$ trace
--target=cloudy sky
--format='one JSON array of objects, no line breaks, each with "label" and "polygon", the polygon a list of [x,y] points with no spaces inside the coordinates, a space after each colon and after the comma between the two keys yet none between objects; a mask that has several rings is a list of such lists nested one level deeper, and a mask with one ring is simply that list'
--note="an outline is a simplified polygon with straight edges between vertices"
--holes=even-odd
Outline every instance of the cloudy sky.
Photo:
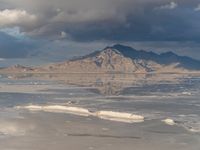
[{"label": "cloudy sky", "polygon": [[156,52],[173,51],[182,55],[187,55],[195,58],[200,59],[200,53],[199,49],[200,45],[200,1],[196,0],[110,0],[0,0],[0,58],[21,58],[42,55],[58,55],[63,56],[64,53],[67,57],[74,55],[82,55],[90,51],[104,48],[105,46],[117,43],[126,44],[138,49],[150,50]]}]

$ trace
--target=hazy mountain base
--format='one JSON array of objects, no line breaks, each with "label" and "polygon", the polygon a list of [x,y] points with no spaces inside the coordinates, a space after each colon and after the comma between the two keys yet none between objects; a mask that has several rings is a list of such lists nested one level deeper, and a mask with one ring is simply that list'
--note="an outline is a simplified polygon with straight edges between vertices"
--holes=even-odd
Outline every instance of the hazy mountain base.
[{"label": "hazy mountain base", "polygon": [[[16,73],[12,74],[5,75],[8,79],[17,81],[20,80],[25,80],[29,79],[30,80],[35,79],[45,81],[59,82],[65,85],[69,85],[81,87],[90,87],[90,90],[93,90],[93,92],[98,93],[104,95],[118,95],[122,92],[124,88],[135,86],[139,86],[145,84],[150,84],[148,85],[157,84],[181,84],[183,76],[184,77],[188,77],[191,75],[187,74],[133,74],[62,74],[64,73],[58,74],[55,73],[51,74],[46,73],[38,74],[40,73],[26,74],[20,74],[22,73],[14,74]],[[35,89],[39,92],[46,92],[41,89],[44,89],[48,87],[38,82],[31,82],[30,85],[12,85],[2,84],[1,82],[1,90],[2,92],[6,92],[10,91],[17,92],[21,90],[21,89],[25,92],[31,93],[35,93]]]}]

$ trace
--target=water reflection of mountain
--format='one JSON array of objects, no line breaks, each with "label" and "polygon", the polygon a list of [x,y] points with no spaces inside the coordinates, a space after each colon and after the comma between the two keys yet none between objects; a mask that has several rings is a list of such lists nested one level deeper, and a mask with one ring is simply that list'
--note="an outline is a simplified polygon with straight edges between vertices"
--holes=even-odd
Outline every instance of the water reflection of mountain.
[{"label": "water reflection of mountain", "polygon": [[[19,79],[23,80],[26,79],[44,80],[55,81],[64,84],[82,87],[87,87],[86,89],[90,90],[91,92],[100,94],[105,95],[118,95],[122,94],[126,91],[133,92],[138,92],[133,88],[135,87],[139,87],[143,88],[144,85],[164,85],[169,84],[167,85],[174,84],[172,85],[180,84],[187,75],[179,74],[16,74],[14,75],[9,75],[7,76],[11,79]],[[149,89],[145,89],[149,91],[152,87],[149,86]]]}]

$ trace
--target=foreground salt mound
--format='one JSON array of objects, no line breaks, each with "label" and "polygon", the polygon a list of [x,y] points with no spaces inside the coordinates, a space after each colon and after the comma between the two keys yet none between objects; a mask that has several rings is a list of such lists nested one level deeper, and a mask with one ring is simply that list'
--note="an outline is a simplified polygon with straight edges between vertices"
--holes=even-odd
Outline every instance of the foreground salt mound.
[{"label": "foreground salt mound", "polygon": [[183,95],[191,96],[193,94],[190,92],[182,92],[182,96]]},{"label": "foreground salt mound", "polygon": [[42,110],[42,106],[36,105],[29,105],[27,106],[18,106],[15,108],[21,109],[19,108],[29,109],[27,110],[37,111]]},{"label": "foreground salt mound", "polygon": [[168,118],[169,119],[162,120],[162,122],[164,122],[166,124],[171,126],[176,125],[180,127],[182,127],[188,131],[194,133],[200,133],[200,125],[197,121],[196,123],[198,124],[193,124],[194,122],[191,123],[191,122],[186,121],[186,122],[182,120],[177,122],[173,120]]},{"label": "foreground salt mound", "polygon": [[110,120],[114,121],[125,122],[131,123],[142,122],[144,121],[144,117],[142,116],[129,113],[120,112],[106,111],[99,111],[95,113],[97,114],[97,116],[102,119]]},{"label": "foreground salt mound", "polygon": [[50,106],[46,106],[45,105],[44,110],[51,112],[59,112],[63,113],[61,112],[66,112],[70,113],[75,114],[86,116],[89,116],[91,114],[88,109],[77,107],[62,106],[60,105],[54,105]]},{"label": "foreground salt mound", "polygon": [[65,113],[77,115],[82,116],[92,116],[107,120],[122,122],[131,123],[142,122],[144,121],[144,117],[142,116],[129,113],[122,112],[104,111],[90,112],[88,109],[79,107],[75,107],[60,105],[49,105],[45,106],[35,105],[29,105],[27,106],[18,106],[15,108],[20,109],[26,109],[32,111],[43,111],[48,112],[61,113]]},{"label": "foreground salt mound", "polygon": [[171,125],[172,126],[176,124],[174,120],[168,118],[164,120],[161,121],[163,122],[167,124],[167,125]]},{"label": "foreground salt mound", "polygon": [[189,127],[183,127],[188,131],[189,131],[193,133],[200,133],[200,129],[199,128]]},{"label": "foreground salt mound", "polygon": [[31,111],[43,111],[47,112],[62,113],[67,113],[83,116],[87,116],[91,115],[91,111],[90,113],[89,110],[84,108],[78,107],[63,106],[61,105],[50,105],[44,106],[34,105],[31,105],[27,106],[19,106],[15,108],[22,109],[27,109]]}]

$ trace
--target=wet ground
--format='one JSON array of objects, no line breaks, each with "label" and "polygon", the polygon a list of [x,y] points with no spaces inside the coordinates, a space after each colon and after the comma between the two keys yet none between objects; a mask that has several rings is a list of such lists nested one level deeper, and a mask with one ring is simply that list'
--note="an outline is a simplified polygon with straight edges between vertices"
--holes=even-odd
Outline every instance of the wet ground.
[{"label": "wet ground", "polygon": [[[5,150],[41,150],[70,149],[81,150],[85,149],[110,150],[132,149],[143,150],[169,150],[198,150],[200,146],[200,98],[200,77],[189,75],[105,75],[71,75],[67,74],[53,75],[46,74],[40,75],[21,74],[19,75],[1,75],[0,80],[0,149]],[[81,115],[80,109],[86,109],[90,113],[95,114],[100,111],[117,112],[118,116],[112,117],[108,114],[107,118],[96,115]],[[120,114],[126,113],[133,115],[144,116],[143,120],[137,123],[133,121],[136,118],[120,118]],[[67,110],[70,106],[76,108],[76,112]],[[58,106],[53,109],[43,109],[48,106]],[[26,106],[36,106],[41,109],[32,109]],[[59,106],[67,108],[62,111]]]}]

